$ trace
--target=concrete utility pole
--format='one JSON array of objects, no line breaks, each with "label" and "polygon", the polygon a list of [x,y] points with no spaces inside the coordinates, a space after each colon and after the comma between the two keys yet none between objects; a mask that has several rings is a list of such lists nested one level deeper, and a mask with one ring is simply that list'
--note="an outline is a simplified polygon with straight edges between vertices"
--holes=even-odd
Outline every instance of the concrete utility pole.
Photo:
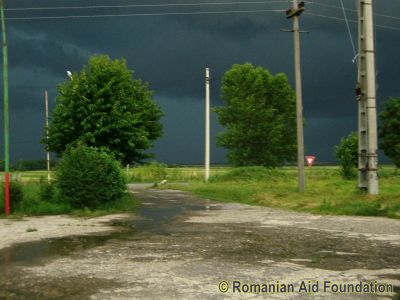
[{"label": "concrete utility pole", "polygon": [[286,11],[287,18],[293,18],[294,51],[295,76],[296,92],[296,104],[297,126],[297,142],[298,164],[298,178],[299,190],[300,192],[304,191],[305,186],[304,163],[304,147],[303,124],[303,118],[302,95],[301,73],[300,58],[300,41],[299,20],[299,16],[304,10],[304,2],[298,2],[298,0],[293,0],[293,8]]},{"label": "concrete utility pole", "polygon": [[[45,94],[45,114],[46,138],[47,142],[49,138],[48,135],[48,128],[49,124],[48,123],[49,119],[48,106],[48,92],[46,89]],[[51,181],[50,164],[50,153],[48,149],[46,149],[47,153],[47,173],[48,183],[52,182]]]},{"label": "concrete utility pole", "polygon": [[369,194],[376,196],[379,192],[378,176],[377,135],[376,96],[375,65],[374,27],[373,26],[373,0],[358,0],[358,23],[359,37],[358,41],[359,45],[358,81],[356,89],[359,110],[358,127],[359,146],[358,144],[359,156],[358,164],[359,170],[359,189],[367,189]]},{"label": "concrete utility pole", "polygon": [[206,68],[205,75],[205,182],[208,182],[210,170],[210,79],[209,68]]}]

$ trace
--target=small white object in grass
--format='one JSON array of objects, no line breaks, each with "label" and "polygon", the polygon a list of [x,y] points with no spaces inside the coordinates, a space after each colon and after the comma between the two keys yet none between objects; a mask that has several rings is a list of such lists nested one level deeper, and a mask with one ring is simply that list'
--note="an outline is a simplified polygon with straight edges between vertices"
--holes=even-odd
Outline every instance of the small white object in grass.
[{"label": "small white object in grass", "polygon": [[163,185],[167,183],[167,179],[166,181],[165,179],[161,181],[160,184],[161,185]]}]

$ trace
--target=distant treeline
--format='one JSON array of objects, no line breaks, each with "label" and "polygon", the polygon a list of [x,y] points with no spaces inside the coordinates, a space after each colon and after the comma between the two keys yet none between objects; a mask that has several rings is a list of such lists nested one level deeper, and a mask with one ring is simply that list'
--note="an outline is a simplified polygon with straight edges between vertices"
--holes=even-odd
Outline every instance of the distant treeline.
[{"label": "distant treeline", "polygon": [[[42,170],[46,170],[47,168],[47,164],[46,160],[21,160],[10,166],[10,169],[14,171],[25,171]],[[0,171],[4,171],[4,161],[0,159]],[[55,167],[55,162],[51,162],[51,168]]]}]

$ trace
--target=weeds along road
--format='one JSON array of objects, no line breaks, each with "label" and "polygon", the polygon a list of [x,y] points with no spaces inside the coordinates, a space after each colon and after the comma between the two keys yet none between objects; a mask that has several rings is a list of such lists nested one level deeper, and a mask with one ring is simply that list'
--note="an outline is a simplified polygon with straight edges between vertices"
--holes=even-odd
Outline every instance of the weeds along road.
[{"label": "weeds along road", "polygon": [[[19,244],[0,250],[0,299],[237,299],[398,299],[398,294],[336,294],[333,289],[341,284],[358,284],[373,281],[377,285],[391,284],[398,293],[400,284],[400,220],[380,218],[320,216],[237,204],[224,204],[201,199],[179,191],[167,190],[145,189],[141,186],[130,186],[142,203],[137,217],[117,221],[116,232],[85,236],[68,236]],[[287,288],[288,293],[244,293],[262,287],[262,283],[282,289]],[[298,289],[302,287],[318,292],[312,295]]]}]

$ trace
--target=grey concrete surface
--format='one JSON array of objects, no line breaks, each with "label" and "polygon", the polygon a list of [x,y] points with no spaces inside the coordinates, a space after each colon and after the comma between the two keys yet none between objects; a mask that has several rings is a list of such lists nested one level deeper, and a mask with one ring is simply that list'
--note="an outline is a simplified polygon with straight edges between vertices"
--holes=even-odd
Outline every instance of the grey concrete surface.
[{"label": "grey concrete surface", "polygon": [[[113,233],[94,236],[77,236],[20,244],[2,250],[0,268],[0,299],[95,299],[397,299],[400,282],[400,221],[386,218],[320,216],[238,204],[223,204],[196,197],[179,191],[148,189],[131,186],[135,194],[142,202],[137,216],[114,222],[118,230]],[[323,290],[324,284],[357,284],[371,282],[392,286],[398,293],[374,294],[334,294],[331,289]],[[246,287],[278,283],[282,286],[292,284],[295,292],[285,293],[243,293]],[[302,283],[318,289],[318,293],[298,292]],[[218,288],[221,281],[228,283],[227,292],[223,293]],[[240,283],[242,292],[232,289]]]}]

